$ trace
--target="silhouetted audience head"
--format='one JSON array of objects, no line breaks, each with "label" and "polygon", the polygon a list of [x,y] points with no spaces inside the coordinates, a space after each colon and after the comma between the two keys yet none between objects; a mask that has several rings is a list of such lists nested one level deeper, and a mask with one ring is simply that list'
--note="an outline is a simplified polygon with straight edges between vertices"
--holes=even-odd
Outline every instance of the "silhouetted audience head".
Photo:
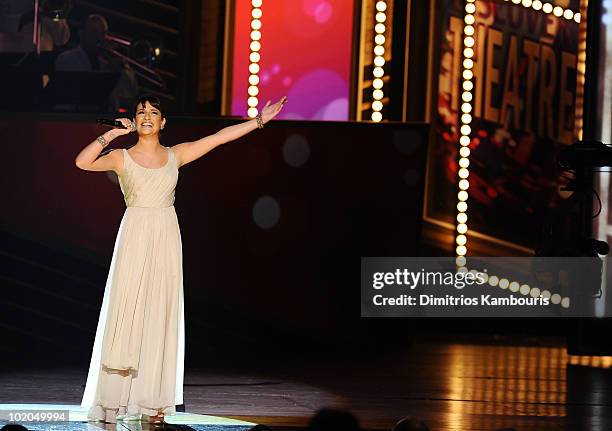
[{"label": "silhouetted audience head", "polygon": [[262,424],[258,424],[248,430],[249,431],[273,431],[267,426]]},{"label": "silhouetted audience head", "polygon": [[392,431],[429,431],[429,429],[425,423],[415,418],[410,416],[406,416],[397,422],[395,426],[393,427]]},{"label": "silhouetted audience head", "polygon": [[22,425],[18,424],[14,424],[9,423],[0,428],[0,431],[28,431],[28,429]]},{"label": "silhouetted audience head", "polygon": [[307,429],[310,431],[358,431],[360,430],[358,421],[354,415],[347,411],[328,408],[324,408],[317,411],[314,416],[311,417]]}]

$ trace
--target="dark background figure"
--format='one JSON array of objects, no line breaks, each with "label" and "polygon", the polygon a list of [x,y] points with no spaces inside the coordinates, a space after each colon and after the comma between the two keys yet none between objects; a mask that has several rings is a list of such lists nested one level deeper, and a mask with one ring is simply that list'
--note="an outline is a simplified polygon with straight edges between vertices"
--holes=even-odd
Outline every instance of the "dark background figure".
[{"label": "dark background figure", "polygon": [[64,52],[57,57],[55,66],[57,71],[88,72],[120,72],[120,77],[110,96],[109,105],[109,110],[118,111],[122,107],[132,105],[138,93],[138,82],[132,69],[120,58],[111,54],[104,49],[108,32],[108,22],[103,16],[96,14],[91,14],[86,19],[80,31],[80,41],[77,47]]},{"label": "dark background figure", "polygon": [[[30,0],[0,0],[0,52],[28,52],[36,50],[33,37],[34,23],[34,2]],[[49,52],[54,50],[58,47],[64,46],[70,39],[70,28],[65,17],[61,16],[52,16],[54,11],[62,8],[65,1],[41,0],[39,11],[40,33],[39,48],[40,52]]]}]

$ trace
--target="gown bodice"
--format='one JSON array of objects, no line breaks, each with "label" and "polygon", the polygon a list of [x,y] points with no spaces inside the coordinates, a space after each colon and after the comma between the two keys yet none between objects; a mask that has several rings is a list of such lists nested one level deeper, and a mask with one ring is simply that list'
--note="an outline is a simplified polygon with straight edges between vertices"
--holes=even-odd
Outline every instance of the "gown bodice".
[{"label": "gown bodice", "polygon": [[124,167],[122,175],[118,176],[120,186],[127,207],[135,207],[161,208],[173,206],[175,197],[175,189],[178,179],[178,169],[174,152],[170,147],[165,147],[168,151],[168,157],[165,165],[158,168],[148,168],[140,165],[133,160],[126,149],[123,149]]}]

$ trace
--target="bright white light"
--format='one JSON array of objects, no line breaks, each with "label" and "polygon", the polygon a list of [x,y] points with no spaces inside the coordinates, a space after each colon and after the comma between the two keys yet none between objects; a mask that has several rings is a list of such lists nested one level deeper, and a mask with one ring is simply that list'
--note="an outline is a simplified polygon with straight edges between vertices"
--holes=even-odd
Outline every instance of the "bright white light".
[{"label": "bright white light", "polygon": [[463,179],[459,181],[458,185],[461,191],[462,190],[467,190],[469,187],[469,181],[465,179]]}]

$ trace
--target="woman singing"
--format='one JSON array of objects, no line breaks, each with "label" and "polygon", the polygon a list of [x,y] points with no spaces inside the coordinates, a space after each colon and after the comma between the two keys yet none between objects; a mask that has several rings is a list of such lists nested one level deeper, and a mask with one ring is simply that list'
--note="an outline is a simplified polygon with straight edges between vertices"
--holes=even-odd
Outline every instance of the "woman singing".
[{"label": "woman singing", "polygon": [[[271,106],[269,101],[255,119],[221,129],[216,133],[192,142],[185,142],[169,147],[160,145],[159,134],[167,123],[159,99],[151,95],[140,97],[136,104],[133,121],[126,118],[119,119],[125,128],[112,129],[95,139],[78,154],[75,160],[77,168],[89,171],[115,171],[127,206],[118,231],[102,303],[86,385],[81,406],[88,408],[88,420],[114,423],[118,420],[142,420],[148,422],[163,422],[164,415],[175,413],[175,405],[183,404],[184,332],[182,252],[180,230],[174,206],[174,200],[179,168],[201,157],[219,145],[232,141],[264,125],[278,114],[287,100],[286,96]],[[101,152],[112,140],[132,132],[138,133],[138,142],[128,149],[114,150],[102,156]]]}]

